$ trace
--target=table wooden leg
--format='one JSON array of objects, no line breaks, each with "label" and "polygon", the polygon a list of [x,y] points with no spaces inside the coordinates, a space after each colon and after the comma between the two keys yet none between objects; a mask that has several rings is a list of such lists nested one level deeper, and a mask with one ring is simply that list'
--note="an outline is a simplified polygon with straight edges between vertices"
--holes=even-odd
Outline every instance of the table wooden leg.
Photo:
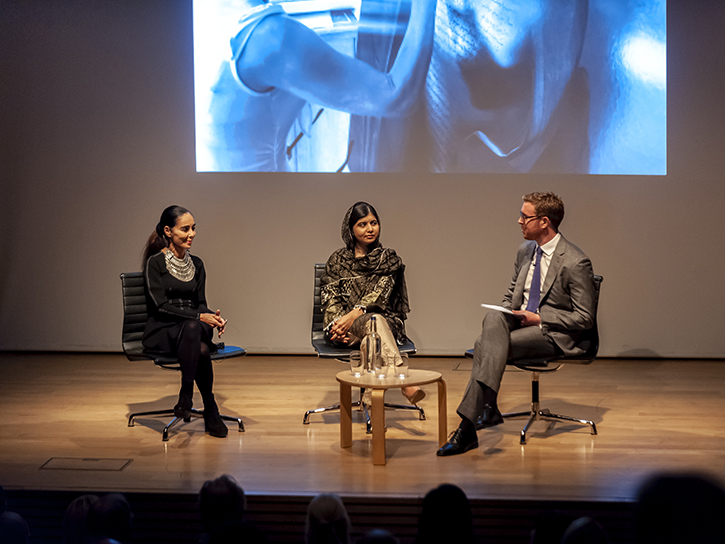
[{"label": "table wooden leg", "polygon": [[437,381],[438,387],[438,408],[439,430],[439,446],[443,446],[447,441],[447,387],[445,382],[442,378]]},{"label": "table wooden leg", "polygon": [[384,399],[385,389],[374,389],[372,392],[372,433],[373,465],[386,465],[385,433],[385,414]]},{"label": "table wooden leg", "polygon": [[352,401],[351,386],[341,383],[340,384],[340,444],[342,448],[352,447]]}]

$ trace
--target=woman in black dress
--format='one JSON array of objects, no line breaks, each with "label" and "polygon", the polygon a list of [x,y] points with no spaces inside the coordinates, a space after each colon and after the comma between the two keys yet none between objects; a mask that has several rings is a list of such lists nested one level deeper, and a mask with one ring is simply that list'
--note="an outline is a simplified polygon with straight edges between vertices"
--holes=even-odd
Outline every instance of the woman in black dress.
[{"label": "woman in black dress", "polygon": [[193,217],[189,211],[179,206],[170,206],[164,210],[154,232],[149,238],[144,253],[144,273],[148,314],[148,319],[142,341],[145,351],[152,354],[177,356],[181,367],[181,386],[178,403],[173,409],[177,417],[189,419],[192,406],[193,386],[195,380],[204,402],[203,415],[207,432],[212,436],[225,437],[229,431],[220,416],[212,391],[213,373],[211,358],[213,331],[217,329],[220,337],[223,333],[227,320],[222,317],[219,310],[213,312],[207,306],[205,295],[205,270],[202,260],[190,254],[189,250],[196,233],[196,225]]}]

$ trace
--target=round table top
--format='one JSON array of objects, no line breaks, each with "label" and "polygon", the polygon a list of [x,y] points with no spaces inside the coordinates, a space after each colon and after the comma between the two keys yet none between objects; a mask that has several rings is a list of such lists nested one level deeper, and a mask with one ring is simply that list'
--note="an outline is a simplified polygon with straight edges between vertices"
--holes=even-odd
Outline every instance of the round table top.
[{"label": "round table top", "polygon": [[336,376],[336,381],[352,386],[379,389],[397,388],[409,386],[419,386],[435,382],[440,380],[442,376],[440,372],[418,369],[409,369],[409,375],[406,379],[401,379],[391,373],[386,378],[380,379],[371,373],[366,373],[358,377],[353,376],[349,369],[339,372]]}]

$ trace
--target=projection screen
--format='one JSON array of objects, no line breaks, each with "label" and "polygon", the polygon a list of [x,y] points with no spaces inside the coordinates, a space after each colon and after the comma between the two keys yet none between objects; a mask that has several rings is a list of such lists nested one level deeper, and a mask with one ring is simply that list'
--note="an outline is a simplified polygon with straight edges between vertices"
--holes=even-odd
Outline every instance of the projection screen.
[{"label": "projection screen", "polygon": [[312,172],[538,173],[666,175],[666,0],[360,0],[193,0],[194,34],[196,161],[198,172],[246,172],[269,171]]}]

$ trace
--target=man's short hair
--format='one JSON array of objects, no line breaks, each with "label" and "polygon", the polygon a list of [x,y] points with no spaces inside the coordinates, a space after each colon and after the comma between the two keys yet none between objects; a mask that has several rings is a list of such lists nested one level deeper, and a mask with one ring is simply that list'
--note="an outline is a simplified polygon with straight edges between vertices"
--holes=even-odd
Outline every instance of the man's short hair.
[{"label": "man's short hair", "polygon": [[535,207],[536,213],[539,216],[548,218],[554,230],[558,232],[559,226],[564,217],[564,205],[562,199],[557,195],[551,192],[536,192],[527,194],[522,197],[523,201],[531,203]]}]

